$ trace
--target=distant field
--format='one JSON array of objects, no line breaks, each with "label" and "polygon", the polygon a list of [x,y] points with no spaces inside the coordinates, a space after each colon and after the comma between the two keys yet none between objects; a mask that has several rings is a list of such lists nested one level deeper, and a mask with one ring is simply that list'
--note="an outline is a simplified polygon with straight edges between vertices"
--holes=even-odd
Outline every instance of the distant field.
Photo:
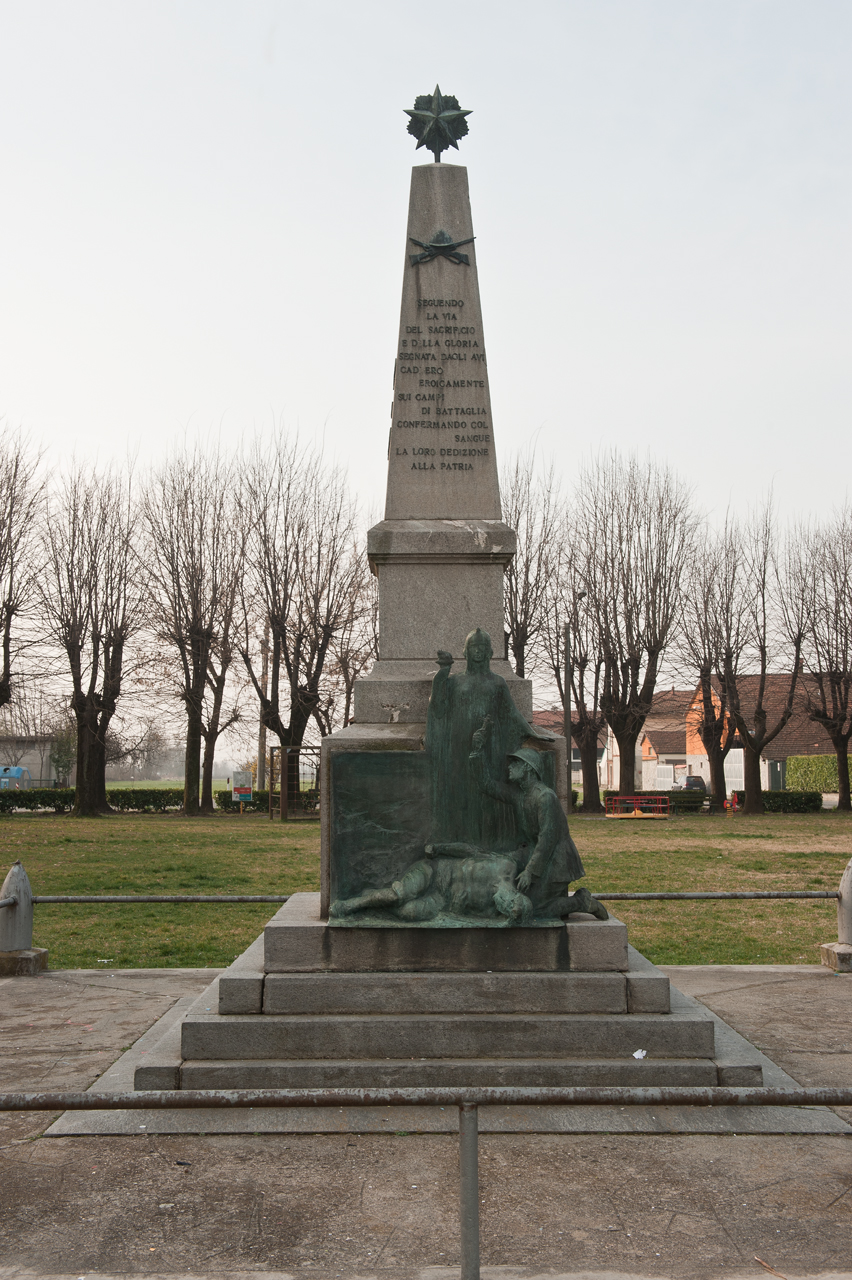
[{"label": "distant field", "polygon": [[[184,789],[184,777],[169,779],[126,781],[106,782],[107,790],[118,789],[126,790],[131,789]],[[214,792],[218,787],[224,787],[226,783],[226,778],[214,778],[213,783]]]},{"label": "distant field", "polygon": [[[7,865],[20,856],[37,893],[229,892],[282,893],[319,888],[319,824],[279,824],[260,814],[189,819],[176,815],[121,815],[95,820],[76,820],[68,816],[17,814],[0,818],[0,835]],[[696,816],[649,823],[572,818],[572,831],[588,873],[585,882],[592,891],[618,891],[836,888],[852,849],[852,819],[829,811],[814,815],[772,815],[761,818]],[[50,948],[50,967],[152,967],[226,965],[252,941],[276,909],[271,905],[142,905],[136,906],[36,906],[35,942]],[[657,963],[818,963],[818,944],[836,938],[836,908],[833,901],[666,903],[613,904],[613,912],[628,923],[632,943]]]}]

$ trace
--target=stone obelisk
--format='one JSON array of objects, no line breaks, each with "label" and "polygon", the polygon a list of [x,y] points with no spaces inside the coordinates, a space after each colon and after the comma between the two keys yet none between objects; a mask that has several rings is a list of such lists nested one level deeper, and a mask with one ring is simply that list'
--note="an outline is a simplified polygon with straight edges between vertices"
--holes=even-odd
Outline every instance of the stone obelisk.
[{"label": "stone obelisk", "polygon": [[[368,557],[379,584],[379,657],[370,674],[355,684],[353,724],[323,740],[322,799],[323,916],[329,904],[332,809],[332,758],[340,751],[422,751],[432,679],[438,669],[437,650],[448,650],[461,662],[465,637],[478,626],[491,635],[494,653],[490,668],[506,680],[519,712],[528,720],[532,712],[532,683],[517,677],[505,656],[503,578],[517,546],[514,532],[503,522],[478,281],[476,251],[466,168],[437,161],[447,142],[434,147],[436,162],[413,167],[403,265],[402,301],[388,445],[388,471],[385,518],[368,532]],[[468,113],[448,111],[438,89],[429,104],[438,120]],[[557,789],[564,800],[564,741],[552,744],[557,753]]]},{"label": "stone obelisk", "polygon": [[517,679],[504,655],[503,577],[517,540],[502,518],[486,356],[466,168],[437,162],[413,168],[403,275],[402,301],[389,436],[385,519],[368,532],[368,555],[379,582],[380,656],[370,675],[355,685],[355,723],[424,725],[437,649],[448,649],[459,659],[466,635],[478,625],[490,633],[496,655],[491,667],[509,681],[519,710],[528,717],[532,709],[530,682]]}]

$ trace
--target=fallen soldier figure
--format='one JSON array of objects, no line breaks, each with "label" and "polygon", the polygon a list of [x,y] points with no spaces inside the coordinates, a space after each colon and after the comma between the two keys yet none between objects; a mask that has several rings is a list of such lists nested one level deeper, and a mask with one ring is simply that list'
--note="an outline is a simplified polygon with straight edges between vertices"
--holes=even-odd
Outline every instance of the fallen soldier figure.
[{"label": "fallen soldier figure", "polygon": [[533,919],[533,907],[529,898],[514,887],[518,867],[511,855],[487,853],[465,844],[437,844],[425,846],[425,858],[414,863],[388,888],[369,889],[350,899],[340,899],[330,906],[330,916],[338,918],[372,910],[391,910],[401,921],[420,922],[432,920],[443,913],[458,917],[503,917],[505,926],[531,924]]}]

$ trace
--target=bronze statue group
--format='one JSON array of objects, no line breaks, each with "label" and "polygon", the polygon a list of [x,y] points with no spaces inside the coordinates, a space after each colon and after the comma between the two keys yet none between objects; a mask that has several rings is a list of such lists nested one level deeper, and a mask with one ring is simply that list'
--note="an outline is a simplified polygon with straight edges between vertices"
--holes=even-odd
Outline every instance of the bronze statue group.
[{"label": "bronze statue group", "polygon": [[506,680],[489,669],[493,651],[489,635],[479,628],[468,635],[464,649],[466,669],[451,675],[452,655],[438,652],[439,671],[434,676],[427,723],[426,748],[430,755],[432,786],[432,834],[422,856],[388,886],[364,889],[359,895],[332,903],[331,916],[341,917],[389,911],[402,923],[492,918],[507,926],[559,919],[581,911],[606,920],[607,910],[583,887],[569,893],[569,886],[586,875],[554,787],[544,781],[549,753],[522,744],[527,740],[553,740],[527,722],[515,706]]}]

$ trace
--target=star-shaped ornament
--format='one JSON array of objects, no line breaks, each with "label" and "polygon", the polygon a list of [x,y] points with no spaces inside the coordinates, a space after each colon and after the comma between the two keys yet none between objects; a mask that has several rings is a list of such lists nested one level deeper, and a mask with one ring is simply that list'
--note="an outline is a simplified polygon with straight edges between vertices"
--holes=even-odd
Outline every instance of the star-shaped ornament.
[{"label": "star-shaped ornament", "polygon": [[441,152],[451,146],[458,150],[458,140],[468,133],[468,126],[465,118],[473,112],[460,109],[457,97],[442,94],[437,84],[434,94],[417,96],[413,110],[406,109],[405,113],[409,115],[408,132],[418,139],[417,148],[424,147],[432,151],[436,163],[440,161]]}]

